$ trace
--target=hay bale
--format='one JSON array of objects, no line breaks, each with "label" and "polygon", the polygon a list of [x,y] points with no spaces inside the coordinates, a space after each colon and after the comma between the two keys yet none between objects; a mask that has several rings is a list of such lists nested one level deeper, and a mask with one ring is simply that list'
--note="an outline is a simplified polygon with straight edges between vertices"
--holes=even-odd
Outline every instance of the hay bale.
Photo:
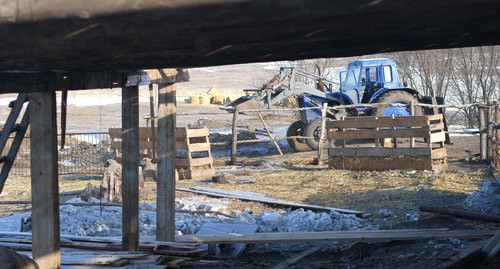
[{"label": "hay bale", "polygon": [[215,96],[211,97],[211,99],[210,103],[213,104],[220,105],[224,104],[225,100],[225,97],[221,95],[217,95],[219,96]]},{"label": "hay bale", "polygon": [[222,95],[220,91],[216,88],[215,87],[211,87],[207,92],[207,94],[211,96],[212,97],[218,96]]},{"label": "hay bale", "polygon": [[210,104],[211,96],[207,95],[208,96],[200,96],[199,99],[200,104],[204,105],[208,105]]},{"label": "hay bale", "polygon": [[193,104],[200,104],[200,97],[198,96],[190,96],[190,103]]}]

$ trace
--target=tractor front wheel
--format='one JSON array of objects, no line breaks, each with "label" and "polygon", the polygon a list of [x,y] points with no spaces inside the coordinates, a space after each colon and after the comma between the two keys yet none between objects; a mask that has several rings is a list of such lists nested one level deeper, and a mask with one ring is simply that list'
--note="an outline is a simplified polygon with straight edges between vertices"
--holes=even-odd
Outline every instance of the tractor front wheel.
[{"label": "tractor front wheel", "polygon": [[[287,141],[289,145],[294,151],[299,152],[310,151],[312,150],[306,142],[305,139],[299,138],[288,138]],[[304,135],[304,131],[305,123],[300,120],[293,123],[288,127],[286,135],[288,137],[298,136],[302,136]]]},{"label": "tractor front wheel", "polygon": [[321,122],[322,122],[321,118],[319,118],[312,121],[310,121],[305,127],[305,131],[304,133],[306,137],[314,137],[306,139],[306,143],[308,144],[311,149],[316,150],[318,149],[320,136],[321,132]]}]

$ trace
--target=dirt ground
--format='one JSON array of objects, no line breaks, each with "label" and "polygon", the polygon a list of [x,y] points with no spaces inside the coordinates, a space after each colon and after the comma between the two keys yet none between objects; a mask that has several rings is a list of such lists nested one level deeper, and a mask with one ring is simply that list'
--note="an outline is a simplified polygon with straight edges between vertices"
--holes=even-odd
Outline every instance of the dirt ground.
[{"label": "dirt ground", "polygon": [[[475,156],[479,151],[478,136],[453,136],[453,145],[447,145],[449,160],[449,170],[445,172],[400,170],[378,172],[372,171],[354,171],[329,169],[326,165],[312,165],[316,152],[295,153],[284,147],[285,156],[280,156],[270,143],[266,144],[268,154],[263,155],[258,152],[244,151],[238,157],[238,165],[228,165],[229,155],[214,158],[217,173],[232,173],[236,176],[250,176],[256,179],[255,184],[217,184],[208,179],[179,181],[176,187],[185,188],[200,186],[229,190],[253,191],[296,202],[364,211],[370,215],[365,218],[366,225],[373,229],[408,229],[431,228],[466,229],[500,229],[500,225],[481,221],[474,221],[422,212],[418,209],[421,204],[431,204],[455,208],[464,208],[464,199],[482,186],[484,180],[491,179],[487,165],[478,163]],[[248,245],[246,251],[236,259],[222,260],[211,268],[270,268],[310,247],[321,247],[318,251],[290,266],[289,268],[438,268],[461,251],[478,242],[456,239],[432,240],[368,243],[324,243],[268,244]],[[230,130],[232,115],[220,110],[215,105],[192,105],[182,102],[192,94],[200,94],[212,86],[221,87],[229,94],[238,94],[242,89],[240,76],[254,69],[232,73],[219,74],[208,68],[196,70],[193,83],[184,85],[179,89],[177,126],[204,125],[215,131]],[[68,132],[95,131],[107,131],[108,127],[121,127],[121,104],[110,104],[98,106],[80,106],[70,105],[68,109]],[[74,192],[82,189],[89,183],[98,186],[101,175],[81,176],[60,176],[61,201],[75,196]],[[11,177],[7,181],[0,200],[30,200],[30,179],[26,177]],[[241,211],[250,210],[257,214],[267,211],[290,210],[262,204],[233,200],[232,209]],[[296,118],[291,112],[289,115],[264,115],[273,130],[286,128]],[[0,205],[0,217],[31,210],[30,205]],[[263,128],[256,115],[241,115],[239,125],[243,129],[250,127]],[[107,90],[105,94],[88,91],[78,92],[78,96],[89,96],[97,101],[116,95],[120,92]],[[145,189],[141,194],[141,201],[155,201],[155,183],[147,183]],[[258,86],[268,74],[267,70],[256,74],[245,82],[247,86]],[[149,104],[144,102],[140,104],[140,125],[146,125],[144,118],[149,112]],[[493,261],[486,265],[478,265],[477,268],[494,268],[500,259],[498,254]],[[184,192],[176,192],[177,197],[187,197],[196,195]],[[9,110],[0,109],[0,118],[5,118]],[[147,92],[141,91],[141,97],[147,97]],[[203,79],[197,77],[206,72]],[[224,81],[224,76],[233,78]],[[407,217],[417,216],[416,220]]]},{"label": "dirt ground", "polygon": [[[286,148],[284,157],[275,152],[265,156],[248,155],[239,157],[237,166],[225,165],[229,160],[229,156],[216,158],[217,172],[233,171],[236,176],[251,176],[256,178],[256,184],[217,184],[208,179],[202,180],[182,180],[177,183],[178,187],[202,186],[230,190],[253,191],[296,202],[359,210],[369,213],[366,222],[371,228],[382,229],[446,228],[453,229],[499,229],[500,225],[479,221],[473,221],[421,212],[417,208],[424,203],[463,209],[466,196],[479,189],[485,179],[492,179],[488,174],[488,166],[475,162],[474,156],[478,151],[478,138],[474,136],[452,137],[453,145],[447,145],[450,163],[448,172],[416,171],[354,171],[329,169],[326,165],[312,165],[315,152],[295,153]],[[338,243],[249,245],[244,253],[237,259],[222,260],[214,268],[269,268],[302,251],[318,245],[320,250],[289,267],[292,268],[435,268],[475,242],[455,239],[376,243]],[[193,105],[178,103],[178,125],[203,124],[212,129],[228,129],[232,119],[231,115],[221,111],[215,106]],[[120,105],[110,105],[94,108],[70,106],[69,122],[76,122],[79,130],[93,129],[96,117],[100,122],[100,126],[113,127],[119,126]],[[98,186],[100,176],[60,176],[61,200],[75,196],[71,192],[83,189],[88,182]],[[30,200],[29,178],[9,178],[0,200]],[[277,209],[271,206],[256,203],[233,201],[232,210],[251,210],[256,214]],[[4,216],[30,210],[30,205],[1,205],[0,215]],[[277,128],[286,126],[295,119],[293,115],[281,116],[271,115],[266,118]],[[155,183],[148,183],[140,198],[144,201],[155,201]],[[240,118],[242,127],[250,125],[261,127],[256,116],[244,115]],[[141,114],[149,113],[148,103],[141,105]],[[178,198],[195,195],[177,191]],[[417,215],[419,220],[408,220],[408,214]],[[479,268],[494,268],[491,263]],[[390,214],[385,214],[380,210],[390,210]],[[269,142],[270,153],[274,146]],[[499,262],[498,254],[494,261]]]}]

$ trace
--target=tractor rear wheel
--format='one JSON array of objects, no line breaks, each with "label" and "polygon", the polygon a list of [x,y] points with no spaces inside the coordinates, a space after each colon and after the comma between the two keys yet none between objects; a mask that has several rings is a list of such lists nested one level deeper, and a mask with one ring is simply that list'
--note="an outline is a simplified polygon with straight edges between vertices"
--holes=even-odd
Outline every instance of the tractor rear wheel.
[{"label": "tractor rear wheel", "polygon": [[322,122],[321,118],[318,118],[311,121],[305,126],[305,131],[304,133],[306,137],[315,137],[313,138],[306,139],[306,142],[312,150],[317,150],[319,145],[319,141],[321,132],[321,122]]},{"label": "tractor rear wheel", "polygon": [[[378,98],[377,103],[403,104],[408,105],[412,102],[417,103],[418,101],[416,97],[412,94],[408,92],[400,90],[395,91],[391,91],[384,94]],[[376,116],[381,117],[385,116],[386,117],[394,115],[395,116],[411,116],[410,106],[404,107],[392,106],[382,107],[375,108],[375,113],[372,113]],[[419,107],[415,107],[415,115],[422,115],[422,109]]]},{"label": "tractor rear wheel", "polygon": [[[306,139],[298,138],[288,138],[287,141],[290,147],[295,151],[299,152],[310,151],[312,150],[308,145],[305,140]],[[288,127],[286,135],[287,137],[298,136],[302,136],[304,135],[304,131],[305,123],[300,120],[293,123]]]}]

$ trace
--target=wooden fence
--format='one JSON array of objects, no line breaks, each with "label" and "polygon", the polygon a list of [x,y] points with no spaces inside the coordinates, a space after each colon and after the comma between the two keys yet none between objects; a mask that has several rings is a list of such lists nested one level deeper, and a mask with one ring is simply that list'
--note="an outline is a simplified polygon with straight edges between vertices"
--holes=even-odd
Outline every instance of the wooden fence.
[{"label": "wooden fence", "polygon": [[327,122],[327,135],[330,146],[328,150],[330,167],[341,169],[368,170],[407,169],[445,170],[447,166],[447,151],[444,147],[445,137],[443,118],[442,114],[423,116],[346,118]]},{"label": "wooden fence", "polygon": [[491,138],[489,139],[491,146],[491,163],[494,173],[500,173],[500,106],[495,106],[494,109],[493,116],[493,120],[491,124]]},{"label": "wooden fence", "polygon": [[[176,127],[176,167],[180,178],[187,178],[191,179],[204,178],[210,178],[215,174],[215,170],[211,153],[209,138],[209,132],[208,128],[202,128],[192,129],[185,127]],[[153,158],[155,149],[157,148],[157,128],[153,134],[151,127],[141,127],[139,130],[139,148],[143,150],[142,155],[144,157]],[[111,146],[115,153],[117,162],[121,160],[122,132],[122,128],[109,128],[109,134],[112,140]]]}]

